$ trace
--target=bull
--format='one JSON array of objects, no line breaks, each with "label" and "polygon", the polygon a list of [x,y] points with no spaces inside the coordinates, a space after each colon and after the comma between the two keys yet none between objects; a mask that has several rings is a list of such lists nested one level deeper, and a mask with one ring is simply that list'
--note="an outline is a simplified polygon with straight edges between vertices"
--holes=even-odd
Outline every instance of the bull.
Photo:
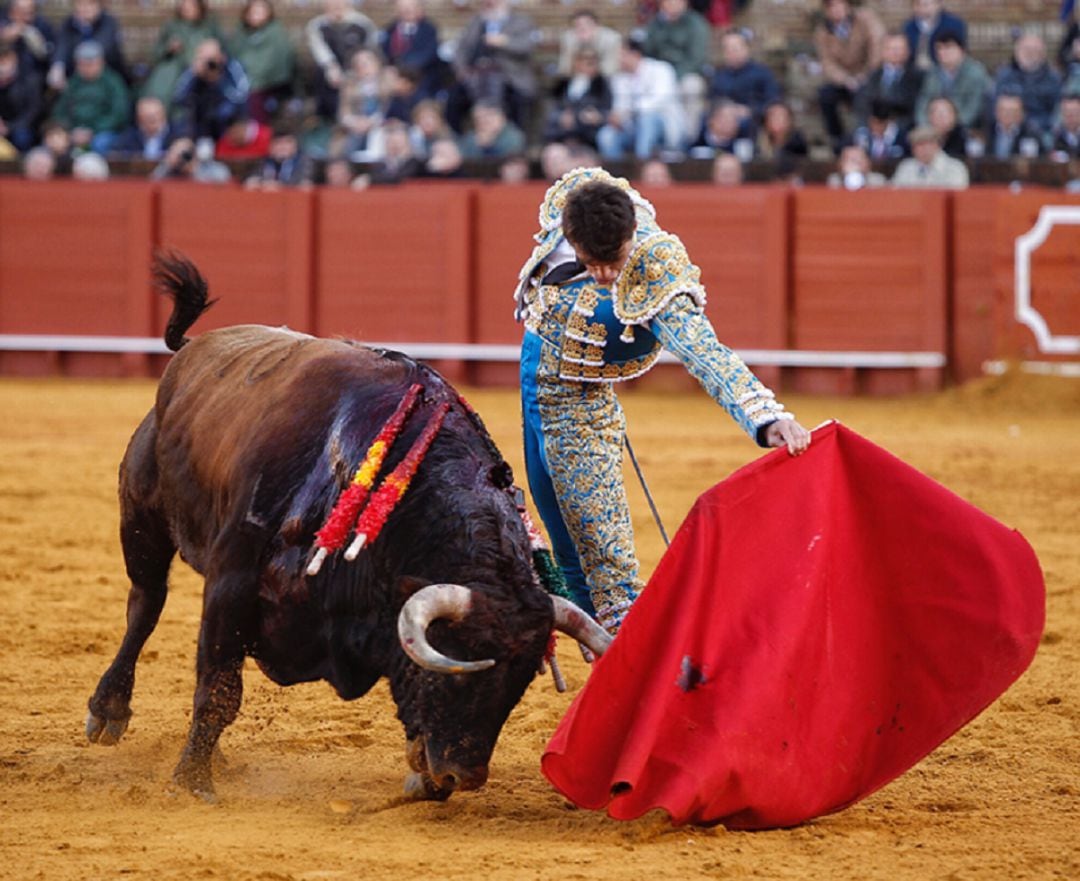
[{"label": "bull", "polygon": [[[518,510],[511,472],[476,415],[439,374],[399,353],[252,324],[213,330],[190,340],[184,334],[209,306],[206,282],[190,260],[175,254],[156,258],[155,284],[174,301],[164,340],[174,354],[160,382],[154,406],[132,436],[120,469],[120,533],[129,586],[126,630],[117,654],[90,697],[86,731],[90,742],[116,744],[128,726],[137,658],[163,611],[170,564],[176,553],[205,579],[192,720],[173,778],[184,788],[213,801],[211,757],[219,738],[241,708],[243,659],[249,657],[278,685],[326,679],[343,699],[360,698],[385,675],[406,737],[406,795],[439,800],[486,783],[491,753],[504,722],[541,665],[553,628],[568,633],[598,655],[607,647],[609,636],[572,604],[544,592],[535,576],[529,535]],[[420,398],[383,465],[388,472],[409,448],[437,408],[444,412],[441,427],[381,534],[353,560],[332,554],[314,576],[308,573],[313,539],[377,433],[405,394],[419,383]]]}]

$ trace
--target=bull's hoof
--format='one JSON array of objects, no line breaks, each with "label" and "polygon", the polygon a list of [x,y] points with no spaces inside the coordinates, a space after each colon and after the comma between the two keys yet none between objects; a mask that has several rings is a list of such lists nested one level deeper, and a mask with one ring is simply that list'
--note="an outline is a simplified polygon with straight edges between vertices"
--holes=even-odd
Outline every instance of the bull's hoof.
[{"label": "bull's hoof", "polygon": [[93,712],[89,712],[86,719],[85,728],[86,736],[90,742],[105,746],[117,745],[128,727],[129,717],[118,719],[106,719],[96,716]]},{"label": "bull's hoof", "polygon": [[218,800],[208,768],[201,766],[189,764],[182,761],[175,770],[173,776],[173,780],[175,784],[208,804],[217,804]]},{"label": "bull's hoof", "polygon": [[425,774],[418,772],[413,772],[406,776],[404,787],[404,795],[406,799],[419,801],[426,800],[444,801],[449,798],[453,790],[445,789],[438,786]]}]

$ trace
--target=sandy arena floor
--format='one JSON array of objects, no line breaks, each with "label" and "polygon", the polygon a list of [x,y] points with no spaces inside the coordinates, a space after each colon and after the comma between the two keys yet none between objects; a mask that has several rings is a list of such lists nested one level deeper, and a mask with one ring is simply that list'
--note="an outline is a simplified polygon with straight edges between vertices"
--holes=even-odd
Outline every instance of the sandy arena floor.
[{"label": "sandy arena floor", "polygon": [[[623,824],[570,806],[541,776],[538,757],[571,698],[536,680],[504,728],[486,788],[437,804],[405,803],[398,797],[405,770],[402,733],[384,685],[353,704],[338,700],[324,682],[281,690],[249,667],[242,715],[221,740],[229,766],[217,775],[220,803],[213,807],[170,789],[170,778],[190,717],[201,584],[191,571],[177,563],[164,615],[139,664],[130,729],[118,748],[90,747],[82,734],[87,699],[120,642],[127,590],[117,536],[116,469],[129,435],[153,401],[149,382],[0,381],[0,599],[7,623],[0,632],[0,878],[59,881],[114,878],[310,881],[317,879],[629,879],[754,878],[787,879],[1080,879],[1080,381],[1006,378],[927,398],[882,400],[789,399],[806,426],[835,416],[1026,535],[1045,566],[1049,616],[1042,647],[1028,673],[993,707],[914,769],[858,806],[793,830],[737,834],[718,829],[672,828],[662,814]],[[759,453],[704,395],[624,395],[635,444],[669,530],[676,528],[698,493]],[[519,475],[517,399],[508,391],[470,393]],[[662,547],[640,493],[633,494],[644,572],[653,570]],[[560,655],[573,691],[588,673],[575,650],[564,644]]]}]

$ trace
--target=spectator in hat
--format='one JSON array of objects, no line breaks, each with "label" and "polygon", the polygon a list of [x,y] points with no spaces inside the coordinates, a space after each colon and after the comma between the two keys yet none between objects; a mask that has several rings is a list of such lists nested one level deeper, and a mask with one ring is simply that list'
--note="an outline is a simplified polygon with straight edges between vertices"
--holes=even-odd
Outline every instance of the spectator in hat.
[{"label": "spectator in hat", "polygon": [[227,57],[218,39],[206,39],[196,47],[191,64],[178,81],[172,104],[172,117],[178,134],[197,141],[204,138],[217,141],[232,122],[246,112],[249,93],[249,83],[245,72],[238,62]]},{"label": "spectator in hat", "polygon": [[962,43],[966,43],[967,33],[967,25],[963,19],[944,10],[942,0],[912,0],[912,16],[903,24],[903,33],[908,43],[910,58],[914,67],[919,70],[927,70],[937,62],[935,38],[945,30],[957,35]]},{"label": "spectator in hat", "polygon": [[121,31],[119,23],[112,15],[104,11],[101,0],[73,0],[72,13],[63,22],[57,35],[55,52],[47,77],[48,86],[57,91],[63,91],[76,66],[75,49],[84,42],[93,41],[102,48],[106,65],[127,83],[128,71],[121,44]]},{"label": "spectator in hat", "polygon": [[905,188],[931,188],[966,189],[970,183],[967,166],[961,161],[948,156],[941,148],[936,131],[928,126],[918,126],[908,135],[913,155],[899,163],[892,179],[893,186]]},{"label": "spectator in hat", "polygon": [[86,148],[99,153],[107,153],[128,122],[130,100],[127,86],[119,75],[105,64],[104,49],[96,41],[88,40],[78,45],[74,51],[75,71],[53,109],[52,118],[70,131],[74,148]]},{"label": "spectator in hat", "polygon": [[1021,34],[1015,43],[1012,60],[998,68],[995,77],[994,89],[995,97],[1004,94],[1015,94],[1020,96],[1023,102],[1025,116],[1030,127],[1044,136],[1050,131],[1061,88],[1061,77],[1048,65],[1046,44],[1041,37],[1033,33]]},{"label": "spectator in hat", "polygon": [[0,138],[9,142],[17,152],[26,152],[36,141],[35,129],[41,115],[43,105],[41,82],[31,63],[25,62],[11,43],[0,43]]},{"label": "spectator in hat", "polygon": [[960,124],[969,130],[981,126],[987,101],[987,96],[992,84],[985,66],[966,52],[964,35],[955,31],[943,30],[938,32],[934,39],[937,61],[925,74],[916,105],[915,119],[918,126],[927,124],[927,109],[930,102],[937,97],[948,97],[955,106]]}]

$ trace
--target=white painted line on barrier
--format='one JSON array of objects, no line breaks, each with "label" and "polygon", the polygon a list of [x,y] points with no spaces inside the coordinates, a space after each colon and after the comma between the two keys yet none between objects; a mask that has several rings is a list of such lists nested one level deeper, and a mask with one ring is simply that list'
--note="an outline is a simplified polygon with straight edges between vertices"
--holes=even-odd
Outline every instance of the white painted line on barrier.
[{"label": "white painted line on barrier", "polygon": [[[946,365],[944,353],[928,351],[905,352],[893,351],[835,351],[740,349],[738,353],[747,364],[756,365],[802,367],[869,368],[895,369],[900,368],[940,368]],[[0,334],[0,351],[35,351],[164,354],[170,353],[162,339],[154,337],[7,334]],[[496,362],[518,362],[521,348],[516,345],[403,342],[365,342],[365,346],[392,349],[422,360],[454,360]],[[677,364],[677,359],[665,351],[660,360]]]}]

